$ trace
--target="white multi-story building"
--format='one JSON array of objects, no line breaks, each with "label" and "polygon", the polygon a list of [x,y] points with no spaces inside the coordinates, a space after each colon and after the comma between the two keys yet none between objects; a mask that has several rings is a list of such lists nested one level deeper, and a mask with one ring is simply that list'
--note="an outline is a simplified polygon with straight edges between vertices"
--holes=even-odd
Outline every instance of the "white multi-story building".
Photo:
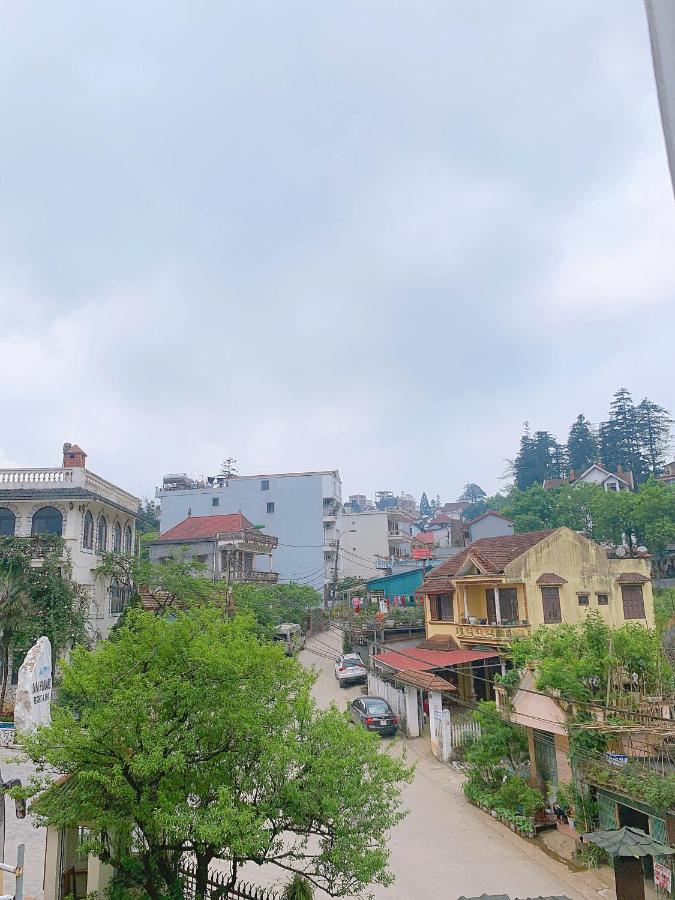
[{"label": "white multi-story building", "polygon": [[343,509],[340,518],[340,530],[341,538],[339,568],[341,577],[372,578],[405,566],[410,562],[411,567],[415,565],[411,558],[411,552],[413,537],[412,530],[413,518],[399,511],[390,509],[382,511],[378,510],[355,513]]},{"label": "white multi-story building", "polygon": [[273,549],[272,570],[278,573],[280,583],[296,582],[310,586],[321,592],[334,580],[340,532],[339,519],[342,486],[338,470],[311,472],[223,476],[195,479],[182,475],[166,475],[156,495],[161,501],[161,531],[166,532],[189,516],[224,515],[241,512],[253,525],[278,538],[278,545]]},{"label": "white multi-story building", "polygon": [[[126,590],[107,577],[95,574],[104,552],[133,555],[135,546],[135,524],[139,507],[139,499],[85,468],[86,454],[80,447],[66,443],[63,448],[63,464],[57,468],[38,468],[0,469],[0,535],[30,538],[42,534],[56,534],[62,536],[71,560],[73,581],[85,588],[90,597],[89,618],[90,632],[95,639],[105,637],[118,619],[128,599]],[[39,553],[39,541],[34,551]]]}]

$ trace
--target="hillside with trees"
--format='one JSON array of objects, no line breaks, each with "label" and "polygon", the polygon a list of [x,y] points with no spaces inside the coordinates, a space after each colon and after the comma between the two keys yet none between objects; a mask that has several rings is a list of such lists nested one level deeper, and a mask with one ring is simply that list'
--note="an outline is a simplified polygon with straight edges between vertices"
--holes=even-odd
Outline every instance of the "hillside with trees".
[{"label": "hillside with trees", "polygon": [[526,490],[534,484],[542,484],[545,479],[568,478],[571,469],[578,476],[596,461],[614,473],[620,467],[626,472],[631,472],[637,485],[643,483],[651,476],[660,474],[667,462],[671,444],[670,431],[673,421],[669,411],[645,397],[637,406],[627,388],[620,388],[615,394],[609,409],[608,417],[595,428],[584,415],[580,414],[570,428],[566,442],[561,444],[551,432],[539,430],[532,433],[528,422],[521,438],[518,454],[510,465],[515,484],[521,490]]}]

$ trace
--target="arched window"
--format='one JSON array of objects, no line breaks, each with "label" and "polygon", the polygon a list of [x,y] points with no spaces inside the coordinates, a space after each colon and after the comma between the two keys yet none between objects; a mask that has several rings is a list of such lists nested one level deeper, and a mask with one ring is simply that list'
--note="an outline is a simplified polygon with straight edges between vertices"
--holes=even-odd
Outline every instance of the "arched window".
[{"label": "arched window", "polygon": [[61,535],[63,526],[63,517],[61,512],[54,507],[46,506],[38,510],[33,514],[32,521],[32,534],[54,534]]},{"label": "arched window", "polygon": [[124,531],[124,551],[126,555],[131,555],[133,551],[133,542],[132,531],[129,525],[126,525]]},{"label": "arched window", "polygon": [[10,509],[4,507],[0,507],[0,536],[13,536],[15,532],[16,517]]},{"label": "arched window", "polygon": [[102,514],[98,519],[97,526],[97,550],[100,552],[105,552],[107,548],[107,523],[105,518]]},{"label": "arched window", "polygon": [[83,534],[82,545],[84,549],[93,549],[94,543],[94,521],[91,512],[87,510],[84,515],[83,528]]},{"label": "arched window", "polygon": [[117,553],[121,553],[122,545],[122,533],[120,523],[116,522],[113,528],[113,552]]}]

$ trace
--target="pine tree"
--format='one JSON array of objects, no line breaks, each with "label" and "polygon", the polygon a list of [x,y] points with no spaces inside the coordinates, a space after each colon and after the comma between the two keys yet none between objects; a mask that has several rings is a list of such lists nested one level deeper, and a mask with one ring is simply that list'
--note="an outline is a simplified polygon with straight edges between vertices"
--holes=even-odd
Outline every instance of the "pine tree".
[{"label": "pine tree", "polygon": [[513,470],[517,487],[521,490],[525,490],[534,484],[542,484],[546,478],[564,478],[566,465],[566,452],[564,447],[558,443],[553,435],[546,431],[538,431],[532,436],[529,429],[530,424],[526,423],[525,432],[521,438],[519,453],[513,465]]},{"label": "pine tree", "polygon": [[567,444],[567,461],[570,468],[574,470],[577,476],[585,471],[596,461],[598,454],[598,442],[590,424],[583,414],[579,414],[575,422],[570,429]]},{"label": "pine tree", "polygon": [[662,470],[667,461],[666,456],[670,446],[670,431],[673,421],[668,410],[652,402],[645,397],[637,407],[638,436],[641,455],[646,462],[649,473],[655,475]]},{"label": "pine tree", "polygon": [[633,403],[630,392],[624,387],[616,392],[612,401],[608,420],[600,425],[600,447],[604,465],[609,471],[616,471],[620,465],[624,471],[632,473],[636,483],[646,479],[648,468],[641,451],[640,428],[637,411]]},{"label": "pine tree", "polygon": [[486,492],[478,485],[474,483],[467,483],[464,488],[463,492],[458,499],[460,501],[467,501],[470,503],[474,503],[487,496]]},{"label": "pine tree", "polygon": [[433,512],[432,507],[428,499],[426,492],[423,492],[420,501],[420,517],[428,517],[432,516]]}]

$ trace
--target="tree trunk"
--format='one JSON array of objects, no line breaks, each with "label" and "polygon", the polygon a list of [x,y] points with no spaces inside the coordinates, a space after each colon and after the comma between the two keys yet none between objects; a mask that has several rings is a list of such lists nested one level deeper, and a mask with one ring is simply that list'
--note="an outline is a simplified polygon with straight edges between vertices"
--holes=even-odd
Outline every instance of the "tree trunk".
[{"label": "tree trunk", "polygon": [[3,644],[2,649],[3,655],[0,694],[0,716],[4,711],[4,706],[6,695],[7,685],[9,670],[9,660],[10,652],[9,647]]}]

